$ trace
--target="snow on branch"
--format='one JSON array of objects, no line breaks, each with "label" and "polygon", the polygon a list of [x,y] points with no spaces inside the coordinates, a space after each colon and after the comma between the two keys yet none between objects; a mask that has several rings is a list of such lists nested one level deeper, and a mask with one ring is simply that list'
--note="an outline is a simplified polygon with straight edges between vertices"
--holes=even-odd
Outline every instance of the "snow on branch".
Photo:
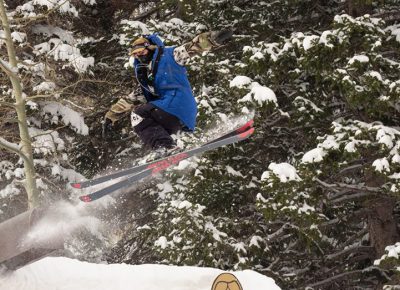
[{"label": "snow on branch", "polygon": [[89,67],[94,65],[94,57],[83,57],[80,52],[80,49],[76,47],[63,42],[61,39],[55,38],[51,38],[48,42],[44,42],[40,44],[34,46],[34,55],[41,55],[46,54],[52,56],[55,60],[68,61],[71,66],[79,73],[85,73]]},{"label": "snow on branch", "polygon": [[21,13],[24,13],[25,16],[32,16],[34,10],[36,5],[37,6],[46,7],[48,11],[46,12],[49,13],[53,12],[57,10],[61,13],[65,13],[65,14],[69,13],[75,16],[76,17],[78,17],[78,12],[76,8],[71,4],[69,0],[52,0],[54,1],[46,0],[33,0],[27,2],[21,6],[18,6],[16,10]]},{"label": "snow on branch", "polygon": [[17,68],[13,68],[10,63],[7,62],[1,59],[0,60],[0,68],[8,75],[17,78]]},{"label": "snow on branch", "polygon": [[83,116],[79,113],[59,103],[53,102],[45,102],[40,105],[43,105],[43,110],[45,114],[50,114],[52,117],[51,122],[57,124],[60,116],[62,121],[65,125],[69,125],[78,133],[84,135],[88,135],[89,129],[87,125],[85,124]]}]

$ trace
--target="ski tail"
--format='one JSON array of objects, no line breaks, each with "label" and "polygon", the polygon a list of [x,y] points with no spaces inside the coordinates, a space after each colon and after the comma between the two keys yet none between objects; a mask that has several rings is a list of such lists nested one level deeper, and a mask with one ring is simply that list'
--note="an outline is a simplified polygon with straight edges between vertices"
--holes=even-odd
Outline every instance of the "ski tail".
[{"label": "ski tail", "polygon": [[181,161],[196,155],[202,153],[224,146],[238,142],[246,139],[251,136],[254,132],[254,128],[251,127],[247,130],[238,134],[225,138],[221,140],[206,144],[202,146],[198,147],[170,156],[169,156],[147,165],[146,169],[139,173],[135,175],[130,176],[123,180],[104,188],[89,194],[85,195],[79,197],[81,201],[86,202],[90,202],[98,199],[104,196],[112,193],[124,187],[129,186],[138,181],[149,176],[153,176],[167,169],[176,165]]},{"label": "ski tail", "polygon": [[[146,167],[150,164],[156,163],[158,160],[149,163],[132,167],[128,168],[129,169],[122,170],[103,176],[93,179],[85,181],[73,183],[70,184],[73,188],[78,189],[83,189],[89,187],[109,181],[122,177],[140,172],[146,169]],[[221,136],[208,142],[204,146],[224,139],[244,132],[253,127],[254,121],[250,120],[240,127]]]}]

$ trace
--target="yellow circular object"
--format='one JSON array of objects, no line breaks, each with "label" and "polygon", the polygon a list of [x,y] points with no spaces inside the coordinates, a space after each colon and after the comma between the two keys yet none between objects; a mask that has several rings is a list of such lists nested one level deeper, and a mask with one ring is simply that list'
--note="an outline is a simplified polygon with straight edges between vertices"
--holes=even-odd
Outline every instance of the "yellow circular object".
[{"label": "yellow circular object", "polygon": [[213,284],[211,290],[243,290],[243,289],[239,281],[233,274],[229,273],[222,273],[215,279]]}]

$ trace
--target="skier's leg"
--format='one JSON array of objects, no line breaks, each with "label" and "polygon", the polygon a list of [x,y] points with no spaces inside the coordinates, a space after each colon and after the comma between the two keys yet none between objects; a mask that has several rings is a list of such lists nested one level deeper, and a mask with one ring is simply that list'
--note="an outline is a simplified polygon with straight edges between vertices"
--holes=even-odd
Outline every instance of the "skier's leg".
[{"label": "skier's leg", "polygon": [[[155,149],[161,147],[169,148],[174,146],[174,142],[171,137],[169,132],[177,132],[172,129],[174,129],[173,125],[171,129],[170,124],[167,124],[167,130],[164,126],[157,122],[157,120],[167,120],[168,115],[160,114],[161,110],[157,108],[151,104],[146,104],[135,109],[135,113],[144,119],[138,124],[134,126],[134,130],[143,142],[145,147]],[[169,115],[169,114],[163,111],[162,112]]]},{"label": "skier's leg", "polygon": [[159,108],[155,107],[155,109],[151,111],[151,117],[165,129],[170,135],[175,134],[180,130],[182,129],[182,126],[180,120],[175,116],[166,112]]}]

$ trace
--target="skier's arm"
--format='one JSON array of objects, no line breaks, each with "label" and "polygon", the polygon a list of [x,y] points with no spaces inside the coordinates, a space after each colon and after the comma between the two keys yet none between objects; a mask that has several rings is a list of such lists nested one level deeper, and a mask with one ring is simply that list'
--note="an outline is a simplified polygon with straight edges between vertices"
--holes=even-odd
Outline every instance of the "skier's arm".
[{"label": "skier's arm", "polygon": [[208,32],[202,33],[198,35],[191,41],[180,46],[175,48],[174,53],[174,58],[177,63],[181,65],[187,64],[190,58],[195,55],[198,55],[204,52],[217,48],[221,46],[228,40],[232,37],[232,30],[228,29],[229,30],[224,30],[216,32]]},{"label": "skier's arm", "polygon": [[225,29],[225,30],[209,32],[205,32],[198,35],[191,41],[175,48],[174,52],[174,56],[175,60],[178,64],[183,65],[187,64],[189,60],[192,56],[201,54],[206,51],[209,51],[222,46],[225,42],[232,38],[233,31],[230,29]]}]

